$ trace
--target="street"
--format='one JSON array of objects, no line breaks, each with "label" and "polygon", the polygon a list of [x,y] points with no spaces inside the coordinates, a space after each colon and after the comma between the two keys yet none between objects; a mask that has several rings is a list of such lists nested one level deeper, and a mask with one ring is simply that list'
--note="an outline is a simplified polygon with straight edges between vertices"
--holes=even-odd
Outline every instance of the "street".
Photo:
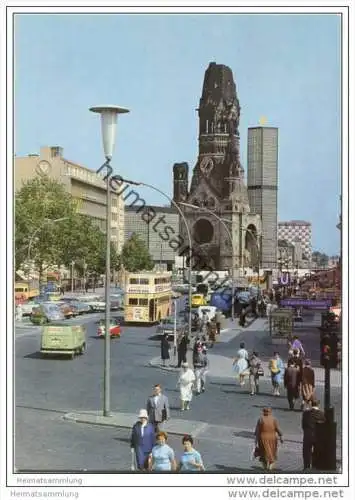
[{"label": "street", "polygon": [[[275,349],[269,342],[268,333],[263,327],[265,321],[260,319],[243,331],[237,326],[221,335],[221,340],[209,353],[211,357],[211,370],[206,393],[193,399],[190,412],[179,411],[179,395],[176,385],[178,374],[149,364],[160,355],[160,344],[155,335],[156,328],[123,327],[122,338],[111,342],[111,411],[135,415],[145,405],[155,383],[161,383],[170,403],[172,419],[186,420],[186,433],[190,432],[189,421],[205,422],[196,439],[196,447],[202,454],[207,470],[225,472],[229,471],[262,472],[259,462],[251,461],[255,425],[263,406],[272,406],[284,434],[285,442],[281,445],[276,471],[299,472],[302,468],[301,411],[289,412],[285,396],[275,399],[271,394],[271,386],[267,370],[260,384],[261,393],[257,396],[250,396],[249,391],[236,385],[230,364],[243,339],[249,351],[256,348],[265,364]],[[40,329],[35,327],[16,329],[15,392],[16,400],[15,465],[18,470],[99,470],[130,471],[129,430],[70,422],[63,418],[66,413],[98,410],[102,409],[104,341],[95,337],[99,315],[84,317],[87,327],[87,353],[73,360],[44,358],[39,357]],[[335,408],[339,439],[341,434],[340,420],[341,390],[338,376],[333,383],[331,398]],[[316,353],[317,334],[311,327],[300,330],[300,337],[306,334],[308,339],[304,343],[311,353]],[[181,450],[181,436],[169,435],[169,442],[179,457]],[[323,399],[323,388],[317,385],[318,398]],[[285,356],[286,346],[279,346],[280,355]],[[74,322],[83,321],[77,318]]]}]

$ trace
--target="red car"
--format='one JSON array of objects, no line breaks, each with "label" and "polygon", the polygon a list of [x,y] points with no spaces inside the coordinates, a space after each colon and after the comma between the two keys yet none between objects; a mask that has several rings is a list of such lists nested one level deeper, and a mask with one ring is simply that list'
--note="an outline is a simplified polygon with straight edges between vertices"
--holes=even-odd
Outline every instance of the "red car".
[{"label": "red car", "polygon": [[[119,321],[115,319],[111,319],[110,324],[110,337],[113,338],[119,338],[121,335],[121,330],[120,323]],[[98,337],[104,338],[105,336],[105,321],[103,320],[99,322],[99,327],[97,333]]]}]

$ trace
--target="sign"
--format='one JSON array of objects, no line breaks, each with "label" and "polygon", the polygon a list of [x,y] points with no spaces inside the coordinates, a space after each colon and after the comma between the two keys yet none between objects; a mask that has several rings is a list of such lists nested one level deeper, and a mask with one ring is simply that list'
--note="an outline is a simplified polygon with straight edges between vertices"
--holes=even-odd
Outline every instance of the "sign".
[{"label": "sign", "polygon": [[151,293],[149,287],[150,286],[129,286],[126,291],[127,294],[147,294]]},{"label": "sign", "polygon": [[143,313],[145,313],[145,309],[141,308],[133,308],[133,321],[142,321],[144,320],[146,315]]},{"label": "sign", "polygon": [[331,301],[329,300],[324,300],[320,301],[304,299],[292,298],[288,299],[285,299],[281,300],[280,305],[284,307],[307,307],[313,309],[328,309],[331,305]]}]

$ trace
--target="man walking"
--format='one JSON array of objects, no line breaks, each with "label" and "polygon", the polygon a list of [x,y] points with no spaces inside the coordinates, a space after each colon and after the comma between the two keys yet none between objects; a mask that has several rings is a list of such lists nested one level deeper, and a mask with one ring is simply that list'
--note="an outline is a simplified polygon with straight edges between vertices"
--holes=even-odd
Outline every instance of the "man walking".
[{"label": "man walking", "polygon": [[319,409],[319,401],[312,400],[312,408],[304,410],[302,417],[303,443],[303,460],[304,470],[309,470],[312,466],[312,456],[314,452],[314,447],[316,443],[316,424],[325,422],[325,416],[323,411]]},{"label": "man walking", "polygon": [[153,424],[156,432],[160,430],[161,425],[170,418],[170,411],[168,398],[162,392],[160,384],[156,384],[153,389],[153,394],[148,398],[147,403],[147,411],[149,422]]},{"label": "man walking", "polygon": [[137,470],[148,470],[148,457],[152,450],[155,443],[155,430],[153,425],[148,422],[148,414],[145,409],[141,409],[138,416],[138,421],[133,426],[131,434],[131,449],[133,457],[135,460]]},{"label": "man walking", "polygon": [[187,337],[184,333],[179,337],[178,344],[178,368],[180,368],[182,363],[187,361],[186,360],[188,341]]},{"label": "man walking", "polygon": [[295,364],[293,360],[290,360],[284,374],[284,386],[287,392],[287,397],[289,405],[290,410],[294,409],[295,400],[299,398],[299,390],[301,379],[300,373]]},{"label": "man walking", "polygon": [[201,341],[197,341],[194,348],[193,357],[193,364],[196,378],[195,382],[196,386],[196,395],[200,394],[201,392],[205,392],[206,378],[206,374],[208,365],[207,352],[206,346],[203,345]]}]

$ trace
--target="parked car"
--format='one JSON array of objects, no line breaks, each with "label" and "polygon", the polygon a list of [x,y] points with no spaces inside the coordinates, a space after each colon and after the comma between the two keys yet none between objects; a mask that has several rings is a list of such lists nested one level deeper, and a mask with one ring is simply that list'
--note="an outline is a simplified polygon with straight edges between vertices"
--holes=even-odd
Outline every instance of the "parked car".
[{"label": "parked car", "polygon": [[33,324],[42,325],[54,321],[63,321],[65,318],[64,314],[60,307],[56,303],[50,302],[46,303],[43,303],[35,306],[32,311],[30,319]]},{"label": "parked car", "polygon": [[[110,337],[112,338],[117,337],[118,339],[121,335],[121,328],[120,323],[118,319],[112,318],[110,322]],[[101,338],[105,337],[106,326],[105,325],[105,320],[100,320],[99,325],[97,333],[98,337],[102,337]]]},{"label": "parked car", "polygon": [[[175,320],[174,316],[170,316],[161,320],[160,324],[157,327],[156,333],[159,335],[168,334],[168,338],[169,338],[174,336],[174,332]],[[176,330],[177,336],[181,334],[188,334],[188,324],[183,317],[177,316],[176,321]]]},{"label": "parked car", "polygon": [[123,300],[121,295],[117,294],[112,294],[110,297],[110,309],[113,310],[118,310],[122,308],[122,306]]},{"label": "parked car", "polygon": [[22,315],[23,317],[28,316],[30,316],[34,307],[38,305],[38,302],[35,300],[30,300],[21,304],[22,310]]},{"label": "parked car", "polygon": [[90,306],[92,312],[100,312],[105,311],[106,305],[105,299],[99,296],[86,296],[88,297],[83,297],[81,300]]},{"label": "parked car", "polygon": [[89,304],[84,302],[79,298],[73,297],[65,297],[61,300],[69,304],[74,310],[76,315],[80,315],[85,314],[92,312],[92,310]]},{"label": "parked car", "polygon": [[70,303],[63,301],[58,301],[55,303],[59,306],[63,313],[65,318],[68,319],[77,316],[77,313],[75,309]]}]

